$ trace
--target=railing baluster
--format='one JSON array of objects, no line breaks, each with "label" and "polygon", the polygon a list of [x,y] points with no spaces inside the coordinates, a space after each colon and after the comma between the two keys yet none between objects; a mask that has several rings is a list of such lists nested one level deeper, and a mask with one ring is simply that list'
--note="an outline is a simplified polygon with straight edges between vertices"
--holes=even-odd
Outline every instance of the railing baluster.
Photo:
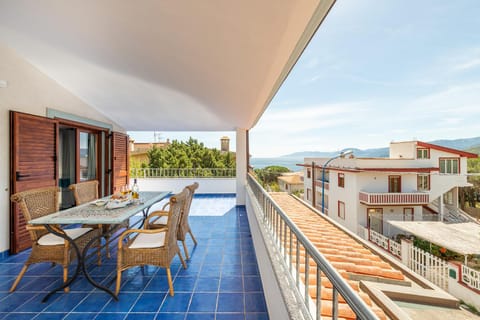
[{"label": "railing baluster", "polygon": [[296,282],[297,288],[300,288],[300,244],[298,240],[298,238],[296,238]]},{"label": "railing baluster", "polygon": [[321,319],[321,300],[322,302],[321,295],[321,270],[319,266],[317,264],[316,273],[316,319],[319,320]]},{"label": "railing baluster", "polygon": [[305,303],[308,311],[310,308],[309,309],[310,302],[309,304],[310,299],[309,290],[309,255],[306,251],[305,254]]},{"label": "railing baluster", "polygon": [[332,290],[332,295],[333,293],[332,300],[332,319],[338,319],[338,292],[336,288],[335,289],[335,285]]}]

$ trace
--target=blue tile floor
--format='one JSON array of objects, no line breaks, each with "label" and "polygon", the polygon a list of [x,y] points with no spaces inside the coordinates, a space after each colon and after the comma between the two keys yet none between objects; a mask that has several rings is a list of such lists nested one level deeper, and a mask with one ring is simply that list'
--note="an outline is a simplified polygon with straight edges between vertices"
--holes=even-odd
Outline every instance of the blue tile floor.
[{"label": "blue tile floor", "polygon": [[[57,292],[45,303],[40,302],[48,291],[61,283],[61,268],[47,263],[32,265],[13,294],[8,291],[28,255],[28,251],[17,255],[10,256],[0,261],[0,319],[50,319],[96,319],[100,320],[113,319],[196,319],[200,320],[215,319],[268,319],[268,315],[245,208],[241,206],[235,206],[235,199],[233,195],[200,195],[195,197],[192,204],[190,222],[194,234],[199,242],[195,249],[189,237],[187,243],[191,255],[187,269],[182,269],[178,256],[174,260],[172,266],[175,296],[169,296],[165,269],[150,266],[133,268],[123,272],[121,290],[118,303],[104,292],[94,288],[84,279],[79,279],[72,285],[69,293]],[[91,274],[96,280],[113,289],[116,263],[114,246],[111,259],[104,258],[102,266],[90,265]]]}]

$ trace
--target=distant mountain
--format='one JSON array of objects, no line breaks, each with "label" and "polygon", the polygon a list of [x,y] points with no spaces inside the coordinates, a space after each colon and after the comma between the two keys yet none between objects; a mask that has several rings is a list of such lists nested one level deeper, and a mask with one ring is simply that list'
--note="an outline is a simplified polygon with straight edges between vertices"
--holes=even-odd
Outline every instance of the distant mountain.
[{"label": "distant mountain", "polygon": [[[476,137],[472,138],[468,138],[449,140],[444,139],[440,140],[431,141],[427,143],[429,143],[441,146],[450,148],[478,153],[480,152],[480,137]],[[353,154],[357,157],[389,157],[389,148],[387,147],[385,148],[376,148],[361,150],[363,149],[351,148],[346,148],[340,151],[353,150]],[[282,156],[280,158],[295,158],[316,157],[323,158],[328,157],[332,157],[338,155],[338,151],[333,152],[311,151],[304,151],[302,152],[297,152]]]}]

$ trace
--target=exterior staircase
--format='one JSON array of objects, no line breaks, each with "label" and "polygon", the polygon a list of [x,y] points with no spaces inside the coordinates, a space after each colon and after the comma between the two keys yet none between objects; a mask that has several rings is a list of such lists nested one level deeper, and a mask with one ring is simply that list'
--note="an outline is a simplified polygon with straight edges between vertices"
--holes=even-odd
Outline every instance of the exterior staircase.
[{"label": "exterior staircase", "polygon": [[[443,220],[446,223],[459,223],[472,222],[479,223],[476,219],[472,217],[459,208],[454,207],[449,205],[445,205],[443,211],[444,215]],[[424,211],[429,213],[434,212],[439,215],[440,210],[439,207],[439,200],[437,199],[428,205],[424,207]]]}]

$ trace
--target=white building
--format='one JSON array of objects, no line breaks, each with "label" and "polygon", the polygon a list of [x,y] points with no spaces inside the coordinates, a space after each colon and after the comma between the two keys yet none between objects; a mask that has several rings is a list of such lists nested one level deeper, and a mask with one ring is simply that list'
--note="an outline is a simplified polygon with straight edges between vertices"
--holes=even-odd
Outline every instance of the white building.
[{"label": "white building", "polygon": [[294,172],[292,173],[285,173],[278,177],[277,179],[280,190],[289,193],[293,193],[297,191],[302,191],[304,187],[303,172]]},{"label": "white building", "polygon": [[[390,230],[384,230],[386,220],[443,220],[446,215],[458,211],[458,188],[471,185],[467,182],[467,158],[477,158],[475,154],[418,141],[408,141],[406,142],[391,142],[389,158],[356,158],[352,155],[346,157],[330,158],[305,158],[304,167],[305,176],[304,180],[305,200],[351,230],[360,234],[364,228],[370,228],[378,232],[388,234]],[[321,172],[325,173],[323,186]]]}]

